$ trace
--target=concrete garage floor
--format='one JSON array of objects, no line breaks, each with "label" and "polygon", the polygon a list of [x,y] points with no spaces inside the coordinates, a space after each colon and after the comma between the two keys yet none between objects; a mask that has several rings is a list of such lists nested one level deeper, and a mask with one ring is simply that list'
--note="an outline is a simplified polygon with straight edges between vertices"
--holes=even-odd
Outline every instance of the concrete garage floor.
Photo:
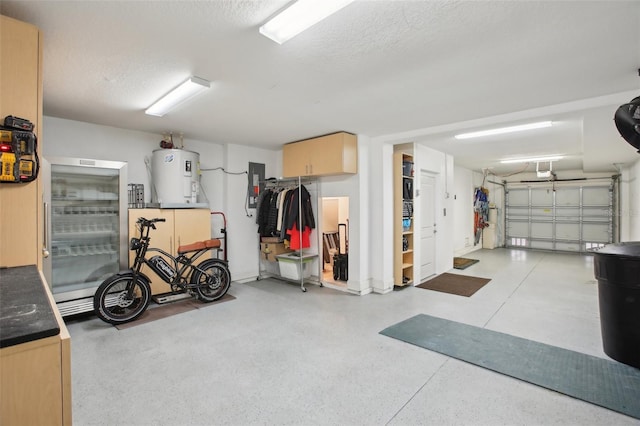
[{"label": "concrete garage floor", "polygon": [[327,425],[500,425],[537,425],[560,424],[585,425],[639,425],[639,420],[377,334],[380,330],[421,312],[605,358],[601,341],[596,284],[591,256],[502,249],[477,251],[465,256],[481,260],[464,271],[449,271],[493,279],[470,298],[440,293],[411,287],[384,295],[355,296],[329,288],[309,285],[305,294],[296,285],[269,279],[243,284],[233,284],[229,292],[238,299],[119,331],[93,316],[67,321],[72,341],[73,419],[75,425],[250,425],[254,424]]}]

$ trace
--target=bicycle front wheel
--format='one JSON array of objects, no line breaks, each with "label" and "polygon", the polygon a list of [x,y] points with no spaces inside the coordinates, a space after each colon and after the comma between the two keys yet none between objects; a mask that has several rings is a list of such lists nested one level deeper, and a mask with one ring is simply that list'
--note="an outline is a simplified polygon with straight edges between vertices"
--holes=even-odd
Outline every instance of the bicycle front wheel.
[{"label": "bicycle front wheel", "polygon": [[[149,304],[151,296],[151,290],[149,284],[139,276],[134,283],[133,275],[118,275],[101,283],[94,296],[94,309],[97,316],[104,321],[111,324],[120,324],[132,321],[136,319],[145,311]],[[133,285],[133,289],[130,293],[129,290]]]},{"label": "bicycle front wheel", "polygon": [[220,260],[212,259],[208,259],[199,264],[197,270],[195,270],[192,276],[191,283],[196,285],[196,289],[199,299],[205,302],[212,302],[223,297],[229,289],[231,281],[230,273],[225,263]]}]

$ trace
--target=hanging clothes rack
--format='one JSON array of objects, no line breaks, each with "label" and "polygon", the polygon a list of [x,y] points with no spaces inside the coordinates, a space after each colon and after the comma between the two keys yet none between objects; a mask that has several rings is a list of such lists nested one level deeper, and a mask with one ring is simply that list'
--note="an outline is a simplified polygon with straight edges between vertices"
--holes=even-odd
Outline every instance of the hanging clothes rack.
[{"label": "hanging clothes rack", "polygon": [[[280,263],[280,259],[295,257],[298,262],[299,281],[301,290],[306,293],[304,272],[305,262],[309,262],[318,257],[317,253],[305,253],[302,249],[311,247],[310,235],[305,235],[307,225],[311,229],[316,228],[311,199],[308,189],[304,186],[304,191],[309,195],[308,206],[303,205],[307,202],[303,200],[303,186],[315,184],[317,197],[317,182],[314,178],[302,177],[292,178],[269,179],[259,182],[264,184],[264,191],[278,191],[293,190],[298,192],[292,196],[297,204],[297,217],[291,218],[285,215],[284,206],[277,208],[277,217],[275,221],[275,237],[279,237],[280,242],[284,240],[287,232],[286,223],[292,223],[294,228],[290,240],[290,245],[295,251],[284,254],[276,255]],[[262,237],[269,236],[274,237],[274,231],[273,206],[269,206],[267,218],[264,217],[266,208],[262,203],[266,201],[260,193],[256,216],[262,243]],[[292,279],[279,274],[268,273],[263,276],[262,259],[258,256],[259,274],[257,278],[259,280],[268,276],[292,281]],[[309,208],[310,212],[305,211],[305,207]],[[287,205],[288,209],[291,210],[291,205]]]}]

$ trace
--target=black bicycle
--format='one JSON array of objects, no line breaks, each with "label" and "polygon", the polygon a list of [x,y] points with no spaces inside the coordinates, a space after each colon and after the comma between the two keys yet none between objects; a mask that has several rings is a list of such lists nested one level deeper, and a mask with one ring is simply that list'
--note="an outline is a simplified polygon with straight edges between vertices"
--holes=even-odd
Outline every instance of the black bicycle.
[{"label": "black bicycle", "polygon": [[[231,279],[227,261],[217,258],[208,258],[197,264],[196,261],[213,249],[220,250],[220,239],[210,239],[179,247],[177,257],[158,248],[149,248],[150,239],[149,234],[151,229],[156,229],[155,223],[166,221],[161,218],[151,219],[139,218],[136,223],[140,233],[138,238],[131,238],[130,249],[136,252],[134,263],[131,269],[117,273],[104,281],[98,288],[94,296],[94,310],[99,318],[110,324],[120,324],[132,321],[139,317],[148,307],[151,297],[150,279],[141,270],[143,265],[147,265],[176,292],[187,292],[204,302],[213,302],[223,297],[230,287]],[[147,259],[147,252],[156,252],[160,253]]]}]

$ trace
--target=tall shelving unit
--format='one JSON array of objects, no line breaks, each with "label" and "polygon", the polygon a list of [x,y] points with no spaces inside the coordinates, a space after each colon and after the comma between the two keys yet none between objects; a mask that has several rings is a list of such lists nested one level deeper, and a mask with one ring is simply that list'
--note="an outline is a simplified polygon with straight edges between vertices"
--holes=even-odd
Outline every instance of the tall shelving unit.
[{"label": "tall shelving unit", "polygon": [[413,208],[414,188],[413,155],[399,151],[394,153],[393,162],[394,187],[394,286],[402,286],[413,285],[414,281],[414,225]]}]

